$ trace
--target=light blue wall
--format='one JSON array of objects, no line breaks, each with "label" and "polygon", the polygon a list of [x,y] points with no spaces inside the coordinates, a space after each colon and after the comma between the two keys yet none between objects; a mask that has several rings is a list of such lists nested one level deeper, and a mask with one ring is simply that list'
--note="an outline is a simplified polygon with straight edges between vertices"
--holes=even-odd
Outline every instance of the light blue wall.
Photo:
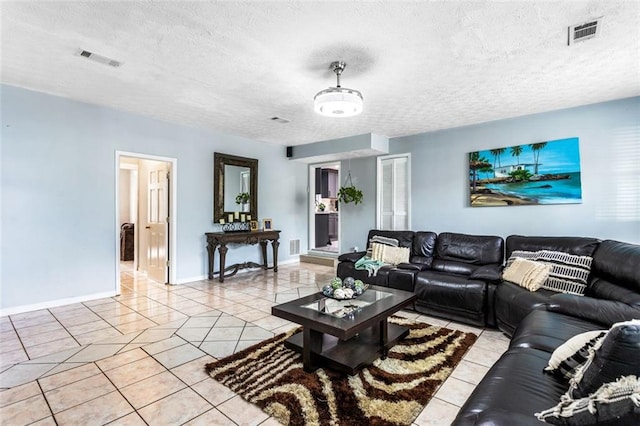
[{"label": "light blue wall", "polygon": [[[506,236],[510,234],[588,236],[640,243],[640,97],[627,99],[435,132],[392,139],[389,144],[392,153],[411,152],[412,159],[412,229],[417,230],[445,231]],[[581,169],[583,204],[469,208],[467,166],[468,152],[574,137],[580,138]],[[368,168],[375,168],[375,159],[370,159]]]},{"label": "light blue wall", "polygon": [[[307,247],[307,164],[286,159],[282,146],[154,120],[136,115],[7,86],[0,86],[2,111],[1,150],[1,193],[0,307],[4,309],[113,291],[115,284],[115,150],[178,158],[178,199],[177,275],[179,283],[206,275],[207,265],[204,232],[218,230],[212,221],[214,151],[259,158],[259,218],[272,217],[275,228],[282,230],[279,256],[282,261],[290,260],[288,242],[299,238],[301,247]],[[451,231],[477,234],[582,235],[640,243],[640,97],[389,140],[390,153],[412,153],[412,228],[416,230]],[[475,208],[468,207],[467,154],[472,151],[571,137],[580,137],[583,203],[570,205]],[[364,204],[341,206],[341,246],[345,252],[355,245],[363,249],[367,231],[375,226],[376,158],[351,159],[352,179],[364,192]],[[259,258],[257,245],[229,250],[228,263]],[[342,179],[346,178],[350,162],[341,161]]]},{"label": "light blue wall", "polygon": [[340,166],[342,182],[341,187],[347,177],[350,169],[353,185],[363,191],[363,202],[357,205],[352,203],[346,204],[340,203],[339,207],[340,213],[340,226],[341,230],[340,241],[340,245],[343,252],[351,251],[351,248],[356,246],[361,250],[365,250],[367,234],[370,229],[375,228],[376,220],[376,165],[375,158],[359,158],[350,160],[342,161]]},{"label": "light blue wall", "polygon": [[[289,261],[289,239],[301,239],[301,248],[306,246],[307,230],[306,213],[306,165],[288,161],[281,146],[224,134],[172,124],[106,108],[3,85],[1,89],[2,123],[1,171],[2,209],[0,307],[4,309],[94,295],[114,291],[116,281],[115,230],[115,151],[123,151],[177,158],[177,282],[206,276],[207,262],[204,233],[219,230],[212,220],[213,198],[213,151],[259,159],[259,216],[273,218],[274,228],[282,230],[279,260]],[[259,261],[259,245],[229,249],[227,264],[248,260]]]}]

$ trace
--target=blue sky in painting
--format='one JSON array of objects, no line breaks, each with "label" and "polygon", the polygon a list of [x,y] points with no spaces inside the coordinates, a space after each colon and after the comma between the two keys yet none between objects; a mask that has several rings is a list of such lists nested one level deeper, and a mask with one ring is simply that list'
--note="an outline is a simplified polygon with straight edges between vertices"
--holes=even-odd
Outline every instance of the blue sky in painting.
[{"label": "blue sky in painting", "polygon": [[[568,138],[559,140],[547,141],[547,145],[539,151],[539,174],[562,173],[580,172],[579,143],[579,138]],[[534,164],[534,154],[529,144],[525,145],[521,145],[523,149],[520,155],[520,163]],[[510,152],[510,146],[506,150],[500,157],[500,163],[502,166],[515,165],[517,162],[516,157],[512,156]],[[485,158],[492,164],[494,164],[494,157],[489,150],[480,151],[480,156]]]}]

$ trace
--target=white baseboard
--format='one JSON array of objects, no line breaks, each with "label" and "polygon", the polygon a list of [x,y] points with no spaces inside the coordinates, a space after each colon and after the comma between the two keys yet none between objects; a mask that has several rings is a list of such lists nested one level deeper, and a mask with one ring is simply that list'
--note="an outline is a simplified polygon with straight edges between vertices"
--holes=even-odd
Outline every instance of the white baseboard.
[{"label": "white baseboard", "polygon": [[180,285],[197,281],[207,280],[208,279],[207,275],[198,275],[200,276],[196,276],[178,279],[175,285]]},{"label": "white baseboard", "polygon": [[93,294],[50,301],[8,308],[0,308],[0,316],[4,316],[13,315],[26,312],[44,309],[82,302],[104,298],[107,298],[116,296],[116,291],[111,291],[107,292]]},{"label": "white baseboard", "polygon": [[295,256],[285,261],[280,261],[279,260],[278,265],[292,264],[295,263],[299,263],[300,260],[299,255],[295,255]]}]

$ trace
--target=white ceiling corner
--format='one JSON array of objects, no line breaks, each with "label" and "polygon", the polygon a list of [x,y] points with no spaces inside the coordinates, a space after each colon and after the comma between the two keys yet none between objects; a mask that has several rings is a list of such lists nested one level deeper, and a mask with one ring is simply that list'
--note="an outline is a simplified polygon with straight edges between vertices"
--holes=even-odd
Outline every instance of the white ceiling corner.
[{"label": "white ceiling corner", "polygon": [[[1,77],[4,83],[157,118],[284,145],[296,145],[369,133],[395,137],[640,95],[640,1],[384,2],[213,2],[85,1],[81,2],[5,1],[0,3],[2,26]],[[342,119],[323,118],[313,112],[313,94],[336,83],[328,64],[337,59],[347,62],[341,85],[362,91],[365,111],[357,117]],[[567,27],[603,16],[603,29],[596,38],[567,47]],[[86,60],[74,54],[80,48],[121,62],[117,69]],[[276,115],[292,121],[286,125],[269,120]]]}]

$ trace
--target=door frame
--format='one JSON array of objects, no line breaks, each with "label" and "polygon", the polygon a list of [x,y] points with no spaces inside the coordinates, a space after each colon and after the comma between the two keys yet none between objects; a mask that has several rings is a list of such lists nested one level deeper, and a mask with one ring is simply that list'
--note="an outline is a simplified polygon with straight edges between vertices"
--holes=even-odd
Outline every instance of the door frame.
[{"label": "door frame", "polygon": [[[327,161],[320,163],[309,164],[308,172],[309,174],[308,183],[309,181],[308,190],[308,243],[307,254],[321,254],[325,256],[331,255],[330,253],[325,251],[319,251],[315,249],[315,170],[324,166],[338,166],[338,188],[341,187],[342,160],[336,160],[334,161]],[[340,208],[338,208],[338,228],[337,232],[338,236],[338,252],[336,256],[341,252],[341,229],[342,225]]]},{"label": "door frame", "polygon": [[169,230],[167,234],[168,242],[167,246],[168,252],[169,265],[168,284],[172,285],[177,283],[176,263],[177,246],[176,242],[177,230],[177,158],[145,154],[140,153],[115,150],[115,204],[114,214],[115,232],[115,263],[116,279],[115,286],[116,294],[121,294],[120,281],[120,235],[119,212],[119,174],[120,162],[122,157],[128,157],[146,160],[162,161],[170,164],[170,170],[171,176],[168,191],[168,209],[170,220],[168,226]]}]

